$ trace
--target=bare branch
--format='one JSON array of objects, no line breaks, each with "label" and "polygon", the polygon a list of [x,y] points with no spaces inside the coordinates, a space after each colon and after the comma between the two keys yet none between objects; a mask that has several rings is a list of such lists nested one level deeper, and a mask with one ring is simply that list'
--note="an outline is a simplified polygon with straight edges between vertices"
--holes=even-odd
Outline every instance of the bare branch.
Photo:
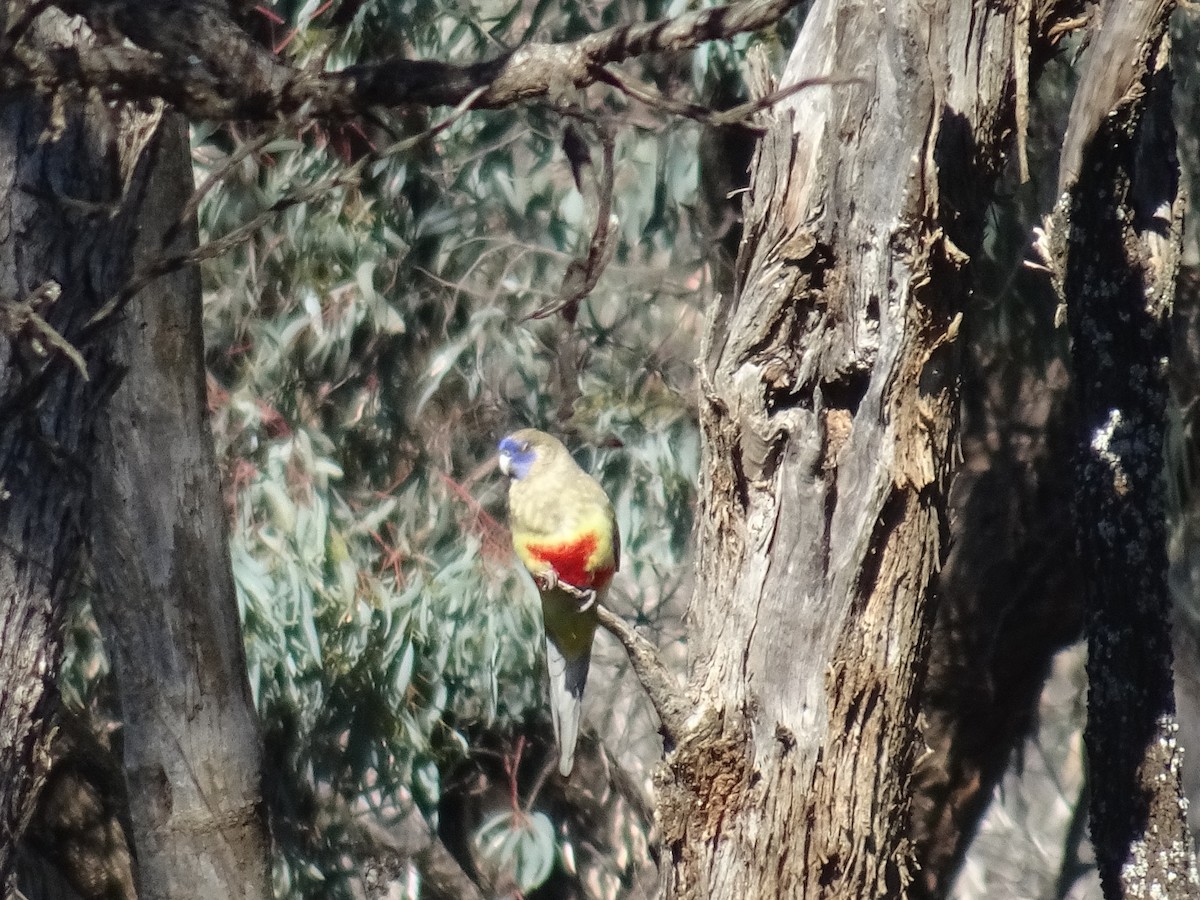
[{"label": "bare branch", "polygon": [[765,129],[749,120],[756,114],[803,90],[818,86],[832,86],[861,83],[862,79],[832,76],[802,79],[782,89],[723,111],[715,111],[703,105],[672,99],[644,85],[637,85],[610,69],[602,68],[596,72],[597,80],[609,84],[640,103],[714,127],[741,126],[757,133],[763,133]]},{"label": "bare branch", "polygon": [[43,53],[23,42],[13,50],[12,62],[0,76],[0,87],[31,83],[50,91],[74,85],[94,88],[110,99],[161,97],[191,117],[213,120],[262,120],[287,115],[341,120],[379,107],[456,105],[479,90],[474,107],[495,108],[545,96],[555,103],[568,91],[595,83],[599,67],[649,53],[678,51],[774,25],[798,0],[758,0],[691,12],[671,19],[620,26],[564,43],[532,43],[492,60],[462,65],[426,60],[395,59],[356,66],[337,72],[306,72],[291,67],[252,40],[216,3],[144,3],[139,0],[56,0],[63,11],[83,16],[100,36],[119,32],[132,42],[65,47]]}]

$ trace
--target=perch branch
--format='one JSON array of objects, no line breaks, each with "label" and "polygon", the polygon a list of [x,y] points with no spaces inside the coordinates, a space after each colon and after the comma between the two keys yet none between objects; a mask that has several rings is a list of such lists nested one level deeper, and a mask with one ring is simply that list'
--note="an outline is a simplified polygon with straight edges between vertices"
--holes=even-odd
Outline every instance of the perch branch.
[{"label": "perch branch", "polygon": [[615,637],[625,648],[635,673],[647,694],[660,720],[664,738],[671,744],[677,743],[684,731],[690,705],[679,682],[665,667],[658,656],[657,648],[614,613],[599,604],[597,610],[600,624]]}]

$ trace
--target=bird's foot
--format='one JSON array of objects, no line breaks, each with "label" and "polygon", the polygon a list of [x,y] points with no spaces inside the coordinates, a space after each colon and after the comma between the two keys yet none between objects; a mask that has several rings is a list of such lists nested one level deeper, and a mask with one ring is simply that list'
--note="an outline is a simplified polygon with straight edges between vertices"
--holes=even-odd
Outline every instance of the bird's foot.
[{"label": "bird's foot", "polygon": [[579,588],[561,583],[559,583],[559,588],[563,590],[580,603],[579,612],[585,612],[595,606],[597,598],[597,594],[595,590],[590,588]]},{"label": "bird's foot", "polygon": [[595,606],[597,598],[596,590],[589,588],[579,588],[559,580],[553,569],[548,569],[534,576],[535,583],[540,590],[544,591],[561,590],[580,603],[579,612],[585,612]]}]

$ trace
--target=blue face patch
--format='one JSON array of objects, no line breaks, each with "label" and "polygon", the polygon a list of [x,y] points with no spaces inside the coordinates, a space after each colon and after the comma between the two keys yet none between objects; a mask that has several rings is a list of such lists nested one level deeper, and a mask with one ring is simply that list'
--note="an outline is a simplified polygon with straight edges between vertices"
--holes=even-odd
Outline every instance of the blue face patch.
[{"label": "blue face patch", "polygon": [[514,479],[519,480],[527,475],[535,459],[536,453],[528,442],[517,439],[510,435],[504,438],[499,444],[499,464],[502,472]]}]

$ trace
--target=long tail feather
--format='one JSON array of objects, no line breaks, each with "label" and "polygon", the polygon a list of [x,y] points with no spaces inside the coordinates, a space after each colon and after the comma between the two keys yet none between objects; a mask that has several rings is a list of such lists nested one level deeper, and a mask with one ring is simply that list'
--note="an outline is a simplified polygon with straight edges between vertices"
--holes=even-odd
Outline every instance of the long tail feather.
[{"label": "long tail feather", "polygon": [[546,643],[550,688],[550,704],[553,723],[560,750],[559,772],[565,777],[572,772],[574,755],[582,713],[583,695],[590,663],[590,648],[582,656],[568,660],[555,641],[548,636]]}]

